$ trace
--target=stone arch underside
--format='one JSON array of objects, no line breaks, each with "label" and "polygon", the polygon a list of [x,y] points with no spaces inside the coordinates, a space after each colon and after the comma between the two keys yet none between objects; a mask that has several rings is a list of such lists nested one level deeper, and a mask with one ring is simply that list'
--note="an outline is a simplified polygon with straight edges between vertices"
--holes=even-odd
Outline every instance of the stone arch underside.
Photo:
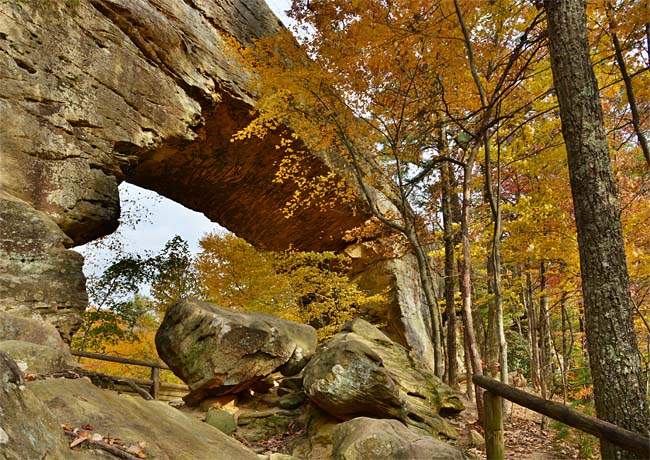
[{"label": "stone arch underside", "polygon": [[[273,182],[276,165],[282,154],[272,139],[230,142],[231,135],[249,122],[255,98],[249,93],[251,74],[228,55],[226,41],[231,36],[245,44],[282,26],[262,0],[153,0],[134,2],[127,0],[83,0],[73,7],[61,2],[3,2],[0,6],[0,219],[0,310],[40,317],[53,323],[68,341],[80,323],[81,314],[87,303],[81,255],[66,249],[114,231],[119,215],[118,183],[125,180],[157,192],[207,216],[256,245],[270,249],[345,250],[344,232],[363,223],[369,217],[364,211],[339,204],[330,209],[303,208],[289,220],[281,212],[294,191],[292,184]],[[392,316],[396,334],[429,364],[432,353],[426,335],[426,315],[409,271],[412,262],[366,258],[360,278],[379,278],[393,287]],[[315,173],[328,170],[324,163],[314,156],[310,162]]]}]

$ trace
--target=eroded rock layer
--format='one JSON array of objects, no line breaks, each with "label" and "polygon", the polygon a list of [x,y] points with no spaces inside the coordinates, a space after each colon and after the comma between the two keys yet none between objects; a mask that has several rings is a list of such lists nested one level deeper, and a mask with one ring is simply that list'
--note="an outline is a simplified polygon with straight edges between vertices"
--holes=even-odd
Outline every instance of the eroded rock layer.
[{"label": "eroded rock layer", "polygon": [[[0,1],[0,221],[0,310],[45,319],[56,326],[66,342],[80,325],[82,311],[87,305],[81,256],[67,249],[111,232],[117,227],[119,212],[118,184],[125,180],[153,190],[204,214],[257,246],[269,249],[343,250],[342,234],[369,218],[362,210],[336,204],[333,209],[301,208],[288,220],[282,211],[295,192],[294,184],[274,182],[274,175],[283,154],[274,138],[231,142],[232,135],[248,124],[254,104],[250,72],[232,55],[229,39],[247,44],[282,27],[262,0],[85,0],[73,1]],[[363,284],[375,293],[391,287],[388,300],[376,314],[387,319],[396,337],[410,347],[426,366],[433,361],[427,330],[429,321],[408,262],[381,260],[372,267]],[[313,156],[304,162],[314,175],[326,171],[325,164]],[[369,265],[364,260],[354,264],[364,270]]]},{"label": "eroded rock layer", "polygon": [[[87,303],[81,271],[82,258],[66,249],[114,231],[119,217],[118,185],[123,179],[154,190],[210,217],[253,243],[268,248],[341,249],[343,232],[366,218],[342,206],[323,213],[316,209],[303,209],[292,219],[284,219],[282,209],[293,193],[292,185],[273,183],[275,164],[282,156],[272,140],[230,143],[231,136],[248,123],[253,105],[248,70],[231,57],[227,43],[231,37],[245,44],[282,26],[262,0],[147,0],[82,0],[78,2],[1,2],[0,7],[0,108],[0,213],[0,311],[25,311],[56,324],[66,341],[79,325],[81,312]],[[311,159],[315,171],[325,167],[315,158]]]}]

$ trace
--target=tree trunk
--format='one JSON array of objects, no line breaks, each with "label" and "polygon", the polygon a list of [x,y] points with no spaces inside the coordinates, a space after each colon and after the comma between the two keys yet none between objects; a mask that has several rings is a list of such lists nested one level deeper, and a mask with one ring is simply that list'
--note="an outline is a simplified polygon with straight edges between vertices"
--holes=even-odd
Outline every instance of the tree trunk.
[{"label": "tree trunk", "polygon": [[537,337],[537,316],[534,299],[531,276],[528,270],[526,272],[526,290],[525,295],[528,320],[531,356],[531,374],[530,376],[533,386],[536,390],[540,390],[540,377],[539,354],[539,349]]},{"label": "tree trunk", "polygon": [[[469,352],[473,375],[483,375],[481,360],[476,338],[472,313],[472,292],[470,238],[469,233],[469,213],[471,197],[470,186],[470,176],[477,150],[475,150],[470,154],[470,158],[465,166],[463,182],[463,196],[461,204],[461,226],[462,248],[462,256],[460,260],[460,276],[459,281],[462,299],[462,315],[464,326],[464,336]],[[484,418],[481,390],[480,387],[475,386],[475,399],[479,418],[482,422]]]},{"label": "tree trunk", "polygon": [[455,303],[455,294],[456,290],[455,285],[456,272],[455,267],[456,260],[455,253],[455,242],[453,226],[452,197],[451,199],[452,190],[450,177],[452,172],[452,168],[450,163],[444,163],[441,168],[441,183],[442,193],[441,195],[445,250],[444,275],[445,273],[444,289],[444,293],[447,317],[447,383],[452,387],[456,388],[458,384],[457,379],[457,333]]},{"label": "tree trunk", "polygon": [[548,315],[548,296],[546,290],[546,263],[543,259],[540,263],[540,289],[539,312],[539,319],[538,324],[539,328],[538,335],[539,346],[540,386],[542,397],[547,398],[551,397],[549,390],[551,382],[551,365],[552,359],[550,325]]},{"label": "tree trunk", "polygon": [[615,59],[625,85],[626,93],[634,130],[647,164],[650,166],[650,148],[642,128],[631,77],[628,73],[622,50],[618,36],[615,30],[617,25],[614,20],[613,6],[609,4],[607,9],[610,22],[609,27],[615,51]]},{"label": "tree trunk", "polygon": [[499,139],[499,131],[497,126],[496,189],[492,184],[491,148],[487,131],[483,132],[483,142],[485,158],[485,178],[486,194],[490,208],[493,222],[492,249],[488,263],[491,269],[492,279],[494,299],[493,304],[494,313],[489,317],[493,323],[490,327],[490,339],[496,343],[489,345],[496,347],[500,378],[503,383],[508,384],[507,340],[505,336],[502,291],[501,266],[501,257],[500,253],[502,228],[501,207],[500,203],[501,197],[501,168],[501,145]]},{"label": "tree trunk", "polygon": [[[551,63],[555,88],[560,107],[563,135],[567,151],[569,171],[578,237],[588,348],[598,417],[620,426],[646,435],[650,434],[650,413],[643,381],[632,313],[633,306],[630,293],[620,215],[620,208],[612,171],[599,96],[598,85],[590,61],[586,22],[585,2],[581,0],[544,0],[548,21]],[[611,459],[630,458],[629,454],[607,442],[601,441],[601,457]],[[639,458],[649,458],[650,445],[648,455]]]}]

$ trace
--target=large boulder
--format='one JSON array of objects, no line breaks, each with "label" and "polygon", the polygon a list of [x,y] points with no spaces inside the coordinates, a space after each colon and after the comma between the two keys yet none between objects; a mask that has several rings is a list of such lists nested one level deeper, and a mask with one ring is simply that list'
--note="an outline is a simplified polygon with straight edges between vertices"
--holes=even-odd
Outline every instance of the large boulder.
[{"label": "large boulder", "polygon": [[0,312],[0,341],[11,340],[28,342],[49,347],[50,348],[59,349],[69,353],[69,349],[62,339],[56,328],[50,324],[30,318],[2,312]]},{"label": "large boulder", "polygon": [[160,358],[190,387],[191,392],[184,400],[189,404],[195,404],[206,397],[242,391],[257,381],[277,370],[286,375],[297,374],[313,354],[317,343],[316,331],[312,327],[281,319],[272,315],[254,312],[238,312],[222,308],[210,303],[193,300],[182,300],[170,306],[156,335],[156,345]]},{"label": "large boulder", "polygon": [[78,458],[72,456],[65,438],[59,424],[51,412],[30,390],[25,388],[24,378],[16,363],[5,352],[0,352],[0,460],[51,459],[59,459]]},{"label": "large boulder", "polygon": [[342,419],[348,419],[368,414],[379,418],[393,418],[422,429],[435,436],[457,438],[457,433],[441,416],[460,412],[464,407],[459,394],[441,381],[425,368],[403,347],[393,342],[379,330],[364,320],[357,319],[346,323],[342,331],[323,347],[319,348],[304,370],[303,383],[305,391],[313,402],[329,413]]},{"label": "large boulder", "polygon": [[[110,391],[100,389],[85,379],[52,379],[29,382],[27,386],[52,412],[59,424],[65,423],[77,427],[92,426],[93,432],[114,438],[121,438],[129,444],[142,444],[144,453],[149,459],[164,460],[190,459],[195,460],[257,460],[257,455],[246,447],[209,425],[160,401],[147,401],[138,397],[118,394]],[[53,458],[58,460],[79,458],[68,449],[67,455],[47,457],[39,456],[24,456],[19,459]],[[83,459],[97,459],[98,451],[86,449],[82,447],[81,453],[86,455]],[[38,414],[35,414],[27,423],[38,421]],[[57,425],[56,433],[62,433],[60,425]],[[116,458],[108,455],[100,458]]]},{"label": "large boulder", "polygon": [[397,420],[388,420],[360,417],[338,425],[333,434],[333,444],[332,451],[334,460],[423,460],[464,460],[465,458],[461,451],[443,442],[433,438],[425,434],[416,432]]}]

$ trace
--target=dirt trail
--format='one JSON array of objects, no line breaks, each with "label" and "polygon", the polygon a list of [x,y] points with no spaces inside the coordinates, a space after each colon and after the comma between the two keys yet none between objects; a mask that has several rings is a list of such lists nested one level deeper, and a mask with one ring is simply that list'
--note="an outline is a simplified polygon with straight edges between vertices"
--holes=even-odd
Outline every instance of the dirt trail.
[{"label": "dirt trail", "polygon": [[[542,416],[523,407],[514,404],[508,409],[504,423],[505,458],[511,460],[575,460],[580,458],[578,448],[566,442],[558,440],[548,418],[544,419],[544,425],[542,429]],[[486,459],[484,445],[480,448],[472,447],[469,432],[472,428],[484,436],[483,428],[478,424],[475,404],[466,401],[467,408],[463,413],[457,427],[461,428],[463,432],[460,447],[468,454],[477,459]]]}]

